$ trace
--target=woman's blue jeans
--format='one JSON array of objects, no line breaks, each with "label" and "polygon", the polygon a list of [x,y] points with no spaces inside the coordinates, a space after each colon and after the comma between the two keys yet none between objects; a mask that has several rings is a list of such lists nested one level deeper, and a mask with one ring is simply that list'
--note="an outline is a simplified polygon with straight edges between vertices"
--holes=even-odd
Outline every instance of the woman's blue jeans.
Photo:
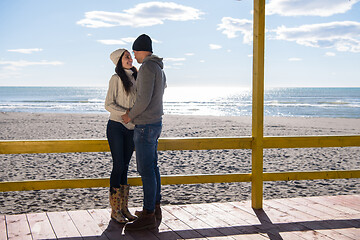
[{"label": "woman's blue jeans", "polygon": [[130,159],[131,159],[134,149],[134,144],[133,140],[134,130],[130,130],[125,127],[122,123],[110,120],[109,120],[107,125],[107,129],[106,133],[113,161],[113,166],[110,178],[110,187],[118,188],[122,185],[127,185],[127,177]]},{"label": "woman's blue jeans", "polygon": [[144,200],[143,207],[148,211],[153,212],[155,208],[155,203],[160,203],[161,197],[160,190],[161,192],[161,181],[160,174],[158,166],[158,155],[157,150],[158,144],[158,140],[160,136],[162,128],[162,121],[152,124],[140,125],[136,125],[134,131],[134,139],[136,154],[137,169],[142,179],[143,186]]}]

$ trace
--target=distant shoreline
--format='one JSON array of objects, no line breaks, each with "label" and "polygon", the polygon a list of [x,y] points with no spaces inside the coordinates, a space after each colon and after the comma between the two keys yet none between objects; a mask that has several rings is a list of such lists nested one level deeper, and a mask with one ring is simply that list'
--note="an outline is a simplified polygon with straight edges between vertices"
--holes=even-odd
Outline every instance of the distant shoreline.
[{"label": "distant shoreline", "polygon": [[[63,87],[76,88],[107,88],[108,86],[109,85],[89,86],[72,86],[68,85],[64,86],[56,85],[52,86],[52,85],[45,86],[31,85],[27,86],[23,85],[16,86],[4,85],[0,85],[0,89],[2,87],[14,87],[12,88],[18,87],[22,87],[26,88],[30,87],[35,88],[39,87],[50,88],[65,88]],[[310,89],[315,88],[320,89],[324,89],[329,88],[327,89],[342,88],[360,88],[360,86],[343,86],[339,87],[329,86],[318,86],[314,87],[308,86],[301,86],[297,87],[291,86],[284,86],[282,87],[268,87],[264,89],[267,90],[277,89],[292,88],[299,88]],[[194,85],[187,85],[185,86],[181,85],[177,85],[173,87],[187,87],[185,88],[198,87],[203,88],[202,86]],[[231,87],[240,88],[251,89],[251,87],[237,86],[238,85],[233,86],[229,85],[222,86],[226,88]],[[213,87],[216,88],[220,86],[213,85],[209,85],[209,87]]]},{"label": "distant shoreline", "polygon": [[[264,115],[268,116],[346,118],[352,118],[356,119],[360,118],[360,88],[302,88],[276,88],[266,89],[264,93]],[[49,113],[106,113],[104,106],[104,102],[107,92],[107,87],[0,87],[0,112]],[[247,88],[222,86],[218,87],[173,87],[169,86],[165,91],[164,100],[164,113],[170,115],[215,116],[251,116],[252,112],[252,90]]]},{"label": "distant shoreline", "polygon": [[[16,154],[0,155],[0,164],[2,168],[0,175],[1,181],[10,181],[83,178],[108,178],[111,170],[111,157],[109,152],[101,153]],[[45,139],[106,139],[105,131],[109,114],[16,113],[0,113],[0,140]],[[0,214],[13,214],[29,212],[57,211],[99,208],[108,208],[108,189],[101,188],[91,189],[72,189],[10,192],[0,193]],[[235,173],[251,173],[251,150],[233,150],[225,149],[223,150],[186,151],[159,151],[160,175],[214,174]],[[295,149],[264,149],[264,172],[346,170],[358,168],[360,147],[350,148],[317,148]],[[171,137],[218,137],[251,136],[251,116],[235,117],[164,115],[162,138]],[[360,135],[359,119],[274,117],[265,117],[264,136],[350,135]],[[249,200],[251,193],[251,183],[243,183],[196,184],[190,185],[172,185],[162,186],[163,204],[182,204]],[[308,196],[360,194],[360,179],[335,179],[331,180],[264,182],[264,199]],[[142,187],[131,187],[129,206],[134,207],[141,207],[142,199]],[[138,176],[134,156],[130,164],[129,176]]]}]

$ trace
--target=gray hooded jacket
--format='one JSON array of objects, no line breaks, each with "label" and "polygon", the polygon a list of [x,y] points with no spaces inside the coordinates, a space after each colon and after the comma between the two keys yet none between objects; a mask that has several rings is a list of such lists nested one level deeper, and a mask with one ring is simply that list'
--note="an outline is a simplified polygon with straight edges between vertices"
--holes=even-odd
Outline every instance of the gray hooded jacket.
[{"label": "gray hooded jacket", "polygon": [[163,110],[163,98],[164,90],[166,86],[166,78],[165,74],[163,70],[163,64],[162,59],[155,55],[150,55],[145,58],[139,70],[136,82],[136,87],[137,91],[136,96],[136,100],[134,105],[128,114],[133,123],[137,125],[149,124],[158,122],[162,120]]}]

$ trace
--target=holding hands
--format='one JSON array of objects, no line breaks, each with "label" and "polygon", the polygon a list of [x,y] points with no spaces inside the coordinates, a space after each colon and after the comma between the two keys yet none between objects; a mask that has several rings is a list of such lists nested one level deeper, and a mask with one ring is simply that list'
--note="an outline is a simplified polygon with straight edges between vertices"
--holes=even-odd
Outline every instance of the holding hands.
[{"label": "holding hands", "polygon": [[121,117],[125,124],[129,123],[131,120],[128,115],[129,111],[128,109],[126,112],[127,113],[121,116]]}]

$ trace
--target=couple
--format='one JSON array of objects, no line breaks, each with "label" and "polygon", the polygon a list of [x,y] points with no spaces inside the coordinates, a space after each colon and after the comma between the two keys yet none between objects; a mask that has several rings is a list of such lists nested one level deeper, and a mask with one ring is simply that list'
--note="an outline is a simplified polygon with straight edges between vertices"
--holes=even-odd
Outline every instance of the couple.
[{"label": "couple", "polygon": [[[110,192],[111,218],[120,223],[126,223],[125,230],[134,230],[151,229],[160,225],[162,219],[160,204],[161,197],[160,193],[161,183],[159,169],[157,163],[158,157],[157,152],[158,140],[162,127],[163,103],[163,96],[166,85],[166,79],[163,69],[162,59],[152,54],[152,39],[144,33],[135,40],[132,47],[135,58],[141,66],[138,72],[132,64],[133,60],[130,53],[125,49],[119,49],[110,54],[110,58],[116,66],[115,70],[116,74],[111,77],[105,103],[105,109],[111,113],[107,126],[107,137],[113,161],[113,167],[110,178]],[[127,174],[130,160],[135,146],[137,169],[142,178],[144,198],[142,211],[136,211],[135,216],[130,213],[128,209],[129,186],[127,182]]]}]

